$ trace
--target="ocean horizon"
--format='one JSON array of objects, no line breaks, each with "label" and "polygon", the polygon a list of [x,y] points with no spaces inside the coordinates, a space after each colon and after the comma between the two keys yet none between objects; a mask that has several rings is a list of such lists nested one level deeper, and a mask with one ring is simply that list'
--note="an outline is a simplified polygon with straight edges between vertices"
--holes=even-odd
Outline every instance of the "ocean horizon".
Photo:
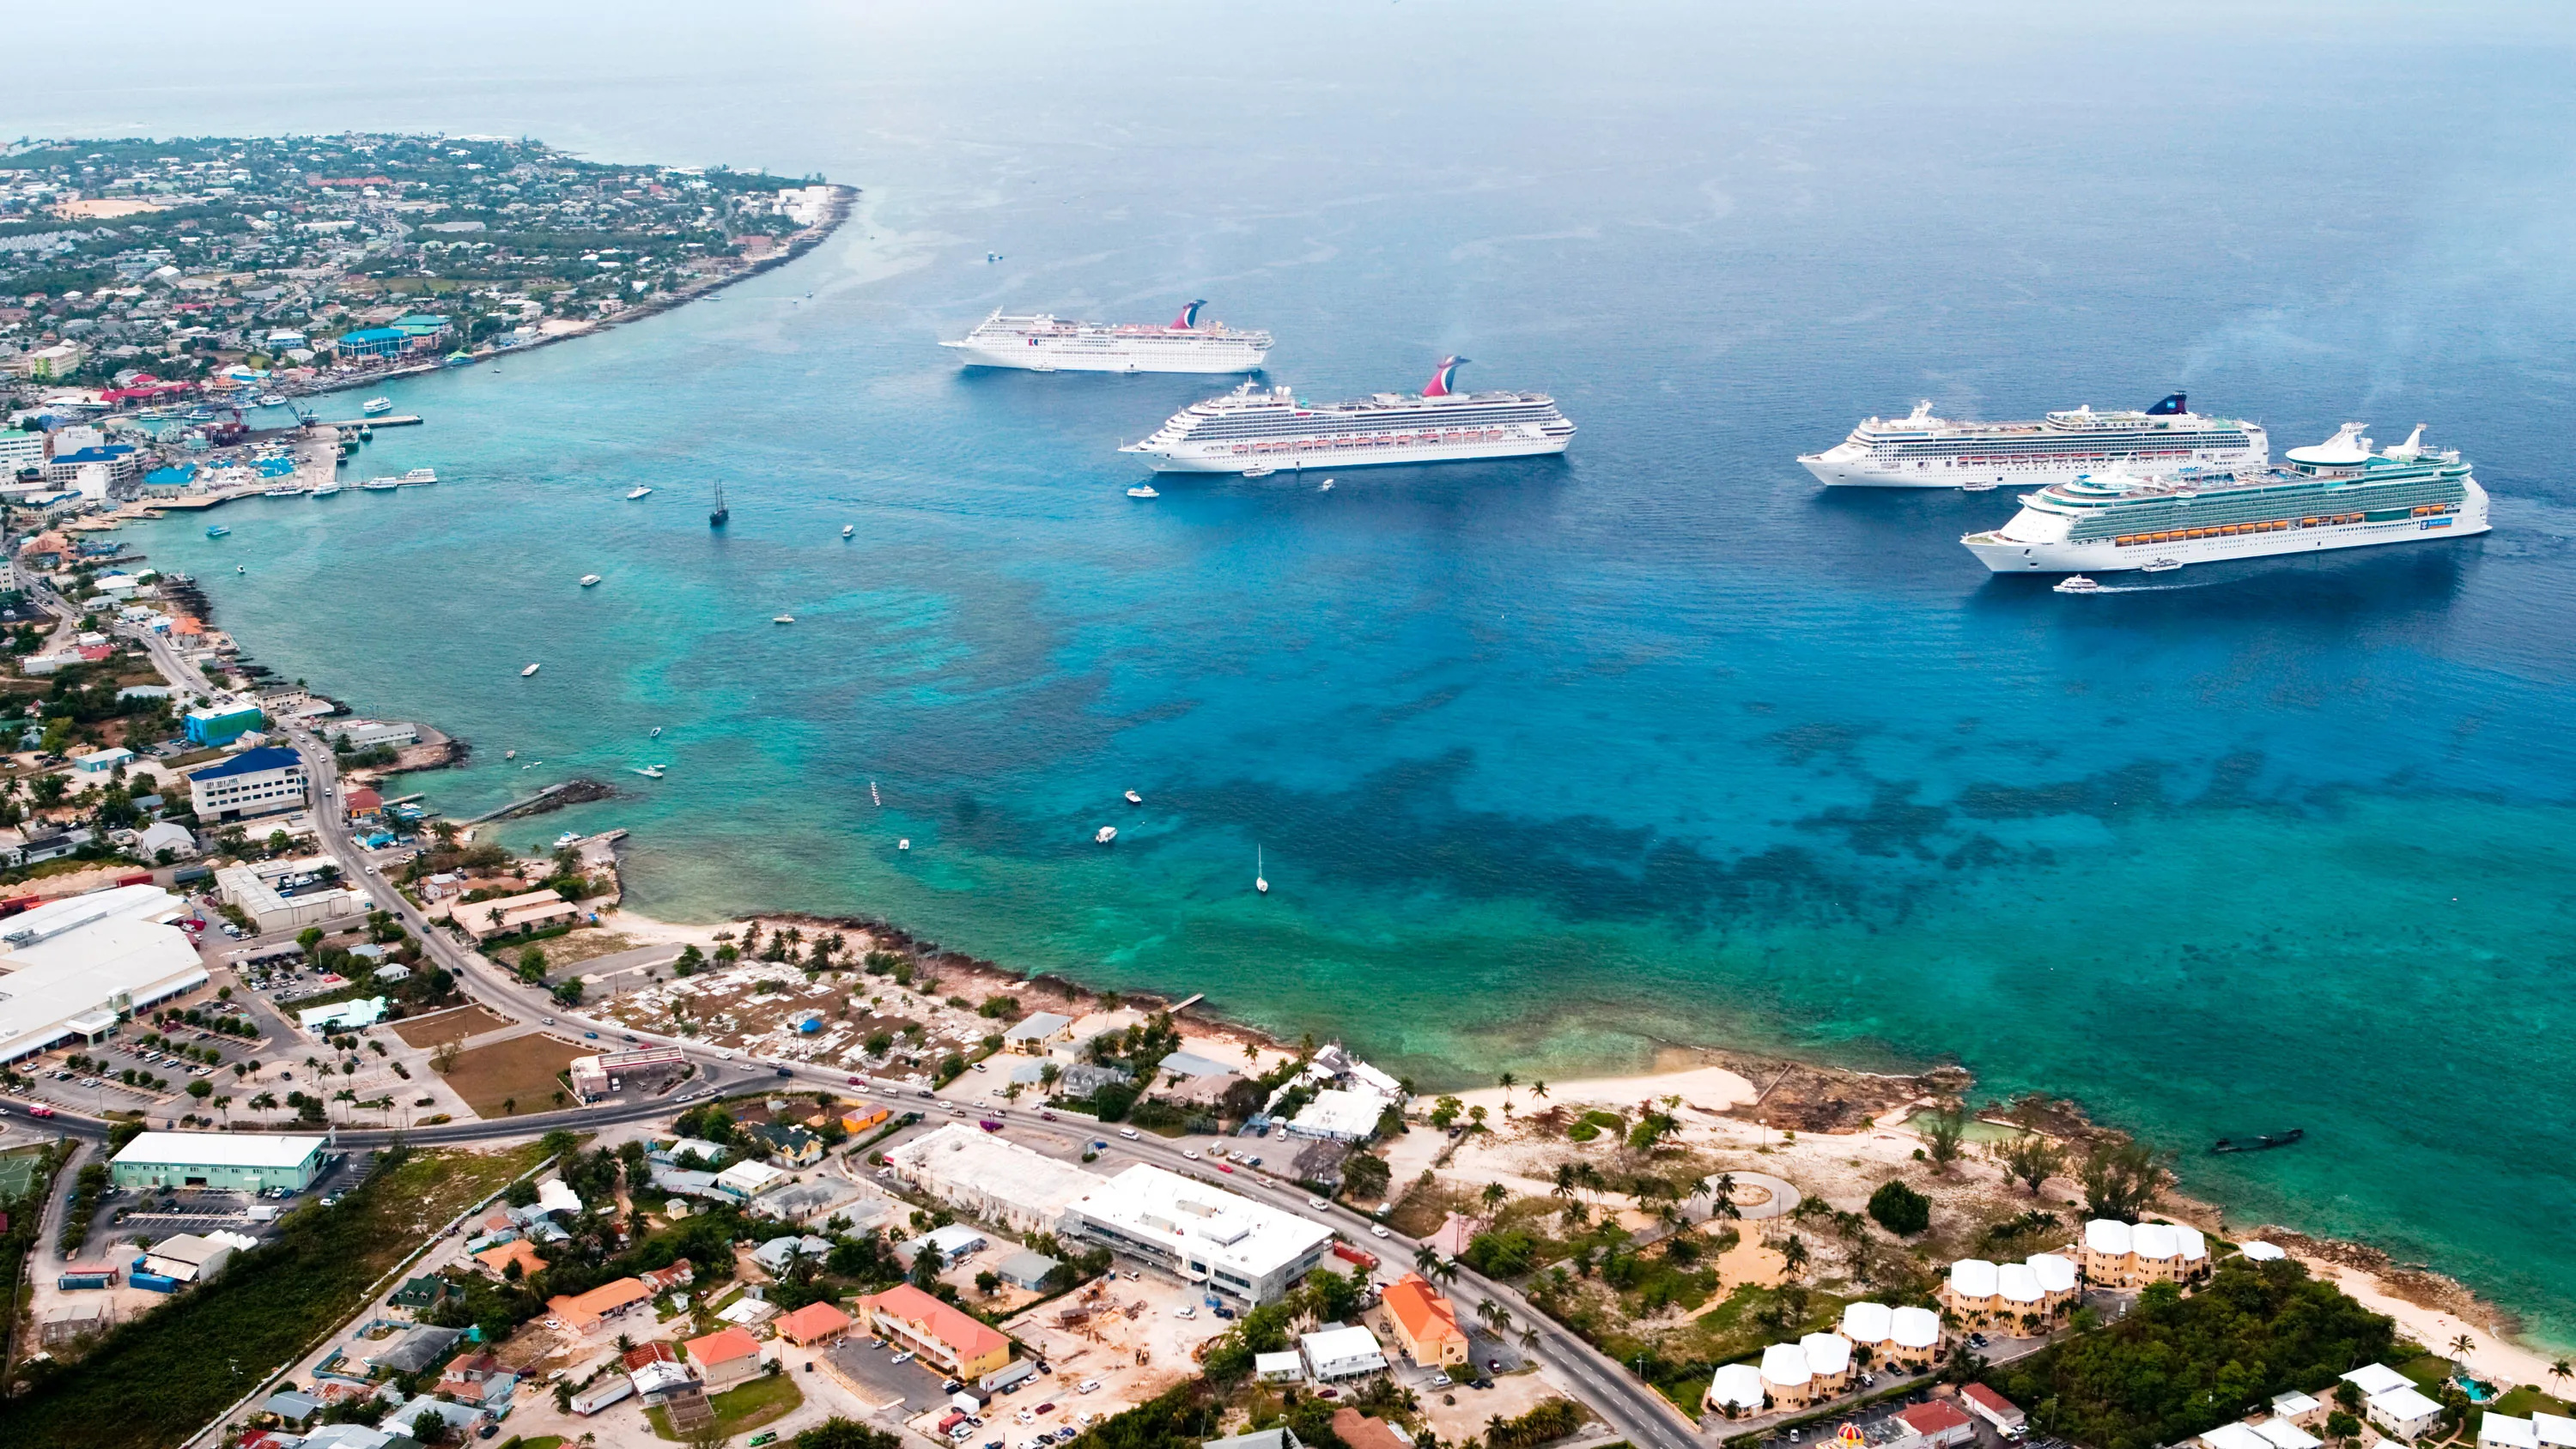
[{"label": "ocean horizon", "polygon": [[[1263,1029],[1335,1037],[1432,1087],[1641,1069],[1668,1047],[1731,1046],[1882,1069],[1964,1063],[1984,1100],[2044,1091],[2176,1153],[2183,1186],[2255,1220],[2364,1241],[2468,1282],[2548,1344],[2576,1343],[2576,1249],[2556,1221],[2576,1052],[2569,937],[2576,512],[2560,464],[2572,394],[2570,15],[2544,7],[2182,7],[2113,40],[2082,20],[1998,4],[1937,16],[1902,8],[1558,10],[1408,3],[1313,7],[1297,25],[1155,5],[1107,16],[1003,5],[790,13],[757,34],[581,33],[541,16],[505,57],[441,40],[392,81],[294,80],[261,97],[191,83],[145,94],[53,73],[0,109],[11,135],[374,129],[523,133],[603,159],[812,171],[862,191],[853,219],[811,255],[669,315],[381,389],[426,426],[378,433],[346,477],[435,466],[435,487],[233,504],[124,531],[155,567],[193,573],[247,653],[374,716],[422,720],[472,742],[468,764],[401,782],[461,818],[578,774],[614,782],[619,797],[501,827],[513,844],[624,826],[630,905],[671,920],[789,911],[870,916],[1012,968],[1186,995]],[[1794,460],[1923,397],[1958,418],[2146,405],[2170,392],[2268,427],[2275,456],[2353,421],[2464,451],[2495,502],[2490,536],[2126,579],[2093,598],[1987,574],[1957,540],[2011,515],[2012,494],[1824,491]],[[962,370],[939,346],[996,307],[1152,322],[1203,296],[1211,317],[1279,335],[1264,378],[1324,399],[1417,388],[1453,352],[1469,386],[1548,390],[1580,430],[1563,459],[1155,482],[1116,449],[1232,380]],[[2294,1127],[2294,1150],[2212,1158],[2212,1139]]]}]

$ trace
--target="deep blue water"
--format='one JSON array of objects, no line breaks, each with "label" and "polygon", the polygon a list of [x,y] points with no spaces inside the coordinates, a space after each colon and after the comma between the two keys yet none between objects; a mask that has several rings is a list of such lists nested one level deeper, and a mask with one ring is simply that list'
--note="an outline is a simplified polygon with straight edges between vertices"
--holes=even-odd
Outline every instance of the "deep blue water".
[{"label": "deep blue water", "polygon": [[[2564,1339],[2576,1260],[2558,1213],[2569,1152],[2570,498],[2572,20],[2558,7],[2169,7],[2112,21],[2029,6],[1564,9],[1405,2],[1289,11],[981,6],[789,10],[737,32],[676,9],[575,24],[464,5],[414,23],[338,20],[400,71],[228,85],[268,44],[173,22],[171,82],[52,70],[0,110],[8,134],[426,127],[533,134],[613,159],[759,164],[865,186],[863,214],[819,254],[675,316],[392,390],[429,427],[379,439],[356,472],[435,463],[435,489],[230,506],[220,543],[179,521],[136,535],[158,563],[197,572],[256,655],[382,713],[432,719],[478,745],[474,768],[418,783],[461,814],[560,776],[667,759],[670,779],[525,830],[630,825],[636,903],[678,917],[786,907],[882,914],[975,953],[1094,980],[1197,991],[1262,1024],[1340,1034],[1433,1082],[1642,1064],[1661,1044],[1727,1042],[1909,1064],[1955,1053],[1995,1092],[2058,1091],[2185,1153],[2186,1180],[2255,1216],[2364,1237],[2467,1278]],[[1824,496],[1792,459],[1920,396],[1963,416],[2145,403],[2175,388],[2298,445],[2353,417],[2466,450],[2496,501],[2493,535],[2447,545],[2179,575],[2093,599],[1987,576],[1954,540],[2011,512],[2008,496]],[[1564,460],[1194,483],[1137,504],[1118,446],[1211,389],[1205,380],[965,374],[933,344],[998,305],[1157,321],[1189,298],[1280,335],[1270,377],[1328,397],[1416,385],[1450,351],[1478,384],[1550,389],[1582,430]],[[2256,1160],[2189,1156],[2211,1136],[2298,1125],[2310,1143]],[[716,478],[734,503],[722,536],[702,516]],[[1275,893],[1247,890],[1257,844]]]}]

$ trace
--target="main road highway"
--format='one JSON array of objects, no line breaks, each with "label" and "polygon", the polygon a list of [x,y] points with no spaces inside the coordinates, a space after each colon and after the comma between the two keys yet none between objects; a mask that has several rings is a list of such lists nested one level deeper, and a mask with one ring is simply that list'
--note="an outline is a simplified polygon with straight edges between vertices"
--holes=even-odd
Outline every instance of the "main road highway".
[{"label": "main road highway", "polygon": [[[606,1035],[627,1034],[626,1026],[589,1020],[522,982],[478,952],[467,951],[429,921],[370,862],[344,827],[343,788],[331,750],[298,723],[283,729],[307,764],[316,837],[343,874],[422,942],[428,955],[482,1002],[523,1021],[557,1018],[567,1031],[595,1029]],[[1448,1291],[1472,1312],[1490,1299],[1536,1336],[1539,1348],[1579,1383],[1586,1401],[1640,1449],[1703,1449],[1710,1440],[1660,1394],[1534,1307],[1516,1290],[1459,1264]],[[1146,1136],[1111,1141],[1112,1154],[1164,1166],[1294,1213],[1321,1218],[1369,1251],[1407,1261],[1420,1244],[1390,1230],[1379,1238],[1375,1221],[1340,1205],[1314,1210],[1303,1190],[1253,1172],[1239,1172],[1218,1183],[1180,1142]],[[458,1144],[531,1137],[557,1127],[581,1129],[667,1117],[674,1109],[674,1100],[611,1101],[553,1112],[404,1129],[337,1130],[334,1144],[355,1148],[379,1147],[399,1139],[419,1145]],[[848,1089],[848,1074],[795,1063],[751,1062],[746,1070],[741,1054],[672,1036],[644,1032],[640,1039],[681,1049],[697,1069],[694,1081],[716,1087],[745,1071],[739,1090],[777,1084],[782,1078],[802,1086]],[[173,687],[193,696],[205,688],[163,639],[133,630]],[[50,1124],[68,1136],[103,1140],[110,1123],[62,1112]],[[987,1106],[974,1109],[977,1117],[1036,1126],[1042,1121],[1035,1110]],[[914,1094],[917,1089],[877,1083],[871,1089],[890,1095]],[[1082,1127],[1090,1119],[1064,1118],[1056,1125]]]}]

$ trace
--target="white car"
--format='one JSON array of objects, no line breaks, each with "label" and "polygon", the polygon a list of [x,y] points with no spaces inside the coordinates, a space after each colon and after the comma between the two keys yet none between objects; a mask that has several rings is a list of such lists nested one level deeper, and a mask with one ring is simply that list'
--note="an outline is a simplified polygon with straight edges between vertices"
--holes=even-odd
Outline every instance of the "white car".
[{"label": "white car", "polygon": [[1195,1161],[1200,1160],[1200,1154],[1194,1150],[1185,1150],[1183,1155],[1186,1160]]},{"label": "white car", "polygon": [[1309,1208],[1318,1211],[1329,1210],[1330,1204],[1327,1200],[1320,1197],[1314,1197],[1307,1200]]},{"label": "white car", "polygon": [[912,1361],[916,1355],[911,1351],[903,1351],[894,1355],[890,1361],[893,1365],[900,1365]]},{"label": "white car", "polygon": [[1373,1237],[1383,1239],[1390,1236],[1389,1231],[1383,1224],[1372,1224],[1369,1231]]},{"label": "white car", "polygon": [[1086,1395],[1097,1391],[1102,1387],[1098,1379],[1086,1379],[1077,1386],[1077,1393]]},{"label": "white car", "polygon": [[1123,1138],[1129,1140],[1136,1140],[1140,1137],[1137,1130],[1130,1128],[1120,1128],[1119,1135]]}]

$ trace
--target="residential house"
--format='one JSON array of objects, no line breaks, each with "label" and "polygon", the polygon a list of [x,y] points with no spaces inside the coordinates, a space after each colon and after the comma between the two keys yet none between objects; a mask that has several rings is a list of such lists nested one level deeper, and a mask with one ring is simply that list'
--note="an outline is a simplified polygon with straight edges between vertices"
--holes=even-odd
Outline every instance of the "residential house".
[{"label": "residential house", "polygon": [[547,1301],[550,1313],[568,1329],[578,1333],[591,1332],[611,1320],[623,1317],[649,1302],[653,1295],[638,1278],[628,1277],[615,1280],[579,1295],[558,1296]]},{"label": "residential house", "polygon": [[1387,1370],[1388,1366],[1379,1343],[1365,1326],[1334,1326],[1299,1335],[1297,1345],[1308,1366],[1309,1377],[1320,1382],[1329,1383]]},{"label": "residential house", "polygon": [[1331,1424],[1335,1434],[1347,1449],[1413,1449],[1413,1440],[1392,1428],[1384,1419],[1361,1414],[1357,1409],[1345,1406],[1335,1409],[1331,1417]]},{"label": "residential house", "polygon": [[782,1339],[800,1346],[810,1346],[831,1341],[846,1332],[853,1324],[851,1317],[829,1302],[815,1302],[782,1315],[777,1322],[776,1331]]},{"label": "residential house", "polygon": [[828,1256],[832,1249],[830,1241],[820,1237],[808,1235],[802,1237],[790,1235],[767,1240],[752,1252],[752,1257],[762,1270],[774,1278],[786,1275],[799,1257],[819,1261]]},{"label": "residential house", "polygon": [[678,1258],[665,1268],[645,1271],[636,1276],[655,1296],[692,1285],[694,1281],[694,1268],[689,1258]]},{"label": "residential house", "polygon": [[800,1125],[771,1122],[752,1128],[752,1133],[764,1146],[771,1161],[781,1167],[794,1170],[811,1166],[823,1157],[827,1148],[821,1138]]},{"label": "residential house", "polygon": [[697,1365],[701,1382],[710,1392],[756,1375],[760,1365],[760,1346],[758,1340],[744,1327],[730,1326],[714,1333],[684,1341],[683,1347],[689,1360]]},{"label": "residential house", "polygon": [[509,1278],[512,1264],[518,1268],[518,1277],[525,1278],[543,1270],[548,1264],[525,1239],[514,1239],[472,1254],[473,1260],[496,1278]]},{"label": "residential house", "polygon": [[1033,1055],[1045,1055],[1054,1044],[1065,1039],[1067,1029],[1072,1025],[1073,1018],[1058,1013],[1040,1012],[1026,1017],[1003,1033],[1006,1050]]}]

